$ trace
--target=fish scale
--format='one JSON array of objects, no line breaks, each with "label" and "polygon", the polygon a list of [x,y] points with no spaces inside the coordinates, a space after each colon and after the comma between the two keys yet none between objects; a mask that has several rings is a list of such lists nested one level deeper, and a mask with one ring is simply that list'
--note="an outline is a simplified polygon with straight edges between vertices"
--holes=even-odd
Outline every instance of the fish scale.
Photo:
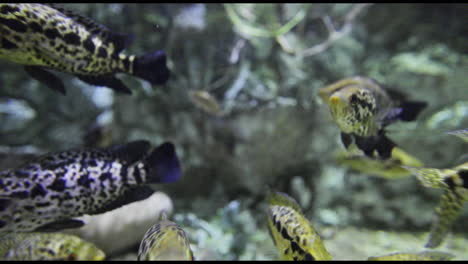
[{"label": "fish scale", "polygon": [[[172,144],[168,143],[163,144],[147,155],[149,143],[145,141],[135,141],[122,146],[115,146],[105,149],[87,149],[51,154],[14,169],[5,171],[0,173],[0,233],[13,231],[24,232],[39,230],[45,226],[50,229],[56,221],[67,227],[77,227],[79,221],[70,218],[82,215],[101,213],[147,197],[153,192],[145,183],[171,182],[178,179],[181,173],[179,163]],[[63,228],[58,224],[59,229]]]}]

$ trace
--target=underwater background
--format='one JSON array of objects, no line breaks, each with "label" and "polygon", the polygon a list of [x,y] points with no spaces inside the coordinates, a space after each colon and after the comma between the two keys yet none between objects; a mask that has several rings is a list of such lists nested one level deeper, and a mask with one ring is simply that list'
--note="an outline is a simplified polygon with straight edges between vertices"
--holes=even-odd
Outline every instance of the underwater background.
[{"label": "underwater background", "polygon": [[[4,61],[0,62],[0,169],[7,169],[34,155],[80,147],[89,144],[105,146],[143,139],[156,146],[166,141],[174,142],[183,170],[182,178],[176,183],[151,186],[158,191],[155,201],[119,208],[119,217],[94,216],[87,221],[93,232],[69,230],[100,246],[111,260],[136,259],[139,245],[145,231],[158,220],[160,210],[172,211],[171,218],[187,232],[195,260],[270,260],[278,257],[267,229],[265,194],[270,189],[287,193],[298,202],[306,216],[321,236],[326,247],[334,259],[364,260],[368,257],[400,252],[419,252],[423,250],[442,191],[422,186],[414,176],[391,179],[353,170],[336,162],[336,154],[344,150],[339,131],[327,107],[318,96],[319,89],[338,80],[357,75],[367,76],[428,104],[414,122],[392,124],[387,129],[387,136],[429,168],[452,168],[466,160],[468,144],[445,132],[468,128],[468,31],[466,25],[467,4],[129,4],[63,4],[63,7],[76,11],[116,32],[133,34],[135,39],[124,53],[139,54],[158,49],[166,51],[171,77],[165,85],[152,87],[147,81],[123,74],[118,76],[132,91],[132,95],[117,94],[111,89],[93,87],[67,74],[59,74],[67,88],[67,94],[62,96],[27,76],[19,65]],[[453,254],[457,260],[468,259],[468,209],[466,205],[452,226],[450,234],[436,250]]]}]

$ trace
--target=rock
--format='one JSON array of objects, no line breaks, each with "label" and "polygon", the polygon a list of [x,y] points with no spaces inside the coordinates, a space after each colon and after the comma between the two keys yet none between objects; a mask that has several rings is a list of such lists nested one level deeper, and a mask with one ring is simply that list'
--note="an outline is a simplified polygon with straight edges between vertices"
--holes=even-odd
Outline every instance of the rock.
[{"label": "rock", "polygon": [[70,229],[62,232],[76,235],[88,241],[93,243],[104,251],[108,256],[117,254],[126,250],[139,243],[147,230],[159,220],[161,212],[165,211],[170,215],[173,210],[173,204],[171,199],[163,192],[156,192],[151,196],[144,200],[132,203],[102,214],[96,215],[86,215],[80,218],[87,224],[79,229]]}]

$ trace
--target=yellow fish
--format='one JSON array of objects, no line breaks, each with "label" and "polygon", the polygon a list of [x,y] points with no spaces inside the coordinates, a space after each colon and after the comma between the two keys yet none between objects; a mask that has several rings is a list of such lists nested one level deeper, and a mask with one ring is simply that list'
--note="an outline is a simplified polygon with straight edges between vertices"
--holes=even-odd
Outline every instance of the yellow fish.
[{"label": "yellow fish", "polygon": [[221,115],[222,111],[220,104],[218,102],[215,97],[214,97],[208,92],[204,90],[196,90],[194,91],[189,91],[189,95],[190,99],[196,106],[200,108],[204,111],[211,114],[216,115]]},{"label": "yellow fish", "polygon": [[450,169],[418,168],[402,166],[412,172],[425,187],[445,189],[438,206],[435,210],[436,216],[432,226],[429,240],[425,246],[429,248],[434,248],[440,245],[447,234],[453,221],[458,217],[463,207],[464,202],[468,200],[468,161],[458,166]]},{"label": "yellow fish", "polygon": [[424,252],[414,253],[395,253],[387,255],[375,257],[369,257],[368,260],[373,261],[389,261],[393,260],[402,261],[406,260],[410,261],[419,260],[435,260],[433,261],[442,260],[449,260],[455,257],[451,254],[442,252],[434,251],[422,251]]},{"label": "yellow fish", "polygon": [[422,162],[404,151],[398,147],[393,147],[390,158],[385,160],[376,158],[372,158],[364,155],[352,154],[346,151],[338,153],[335,158],[338,164],[350,167],[352,169],[366,174],[379,176],[388,179],[400,179],[411,175],[411,172],[401,167],[402,165],[416,167],[424,166]]},{"label": "yellow fish", "polygon": [[331,114],[341,131],[341,138],[344,145],[347,149],[353,143],[368,156],[374,156],[374,151],[377,151],[378,156],[386,159],[390,157],[392,149],[396,144],[386,137],[384,129],[388,125],[398,120],[405,121],[411,121],[415,120],[420,111],[426,107],[426,102],[407,101],[401,93],[384,88],[374,80],[370,78],[359,76],[343,79],[320,89],[318,94],[325,103],[329,106]]},{"label": "yellow fish", "polygon": [[193,255],[188,238],[184,230],[177,224],[167,219],[167,215],[163,213],[160,221],[149,229],[145,234],[141,242],[138,253],[138,260],[194,260]]},{"label": "yellow fish", "polygon": [[104,252],[93,244],[83,240],[77,236],[58,233],[49,233],[33,232],[31,233],[11,233],[0,238],[0,259],[3,260],[104,260],[105,256]]},{"label": "yellow fish", "polygon": [[268,225],[269,231],[275,245],[279,251],[282,260],[331,260],[331,256],[324,246],[319,235],[314,229],[309,221],[305,217],[296,201],[286,194],[279,192],[270,192],[267,197],[268,207]]}]

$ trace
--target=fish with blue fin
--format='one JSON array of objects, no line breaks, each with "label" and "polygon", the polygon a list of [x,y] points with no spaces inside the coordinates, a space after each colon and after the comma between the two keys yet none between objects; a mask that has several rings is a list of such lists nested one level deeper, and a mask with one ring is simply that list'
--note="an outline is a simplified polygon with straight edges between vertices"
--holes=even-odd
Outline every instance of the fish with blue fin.
[{"label": "fish with blue fin", "polygon": [[0,238],[0,260],[58,260],[70,261],[93,260],[97,261],[106,259],[105,253],[93,244],[73,235],[58,233],[33,232],[31,233],[11,233]]},{"label": "fish with blue fin", "polygon": [[319,235],[311,224],[304,215],[298,204],[293,198],[286,194],[281,192],[274,192],[270,191],[266,198],[268,205],[267,218],[269,234],[272,238],[275,245],[278,250],[282,260],[292,260],[296,261],[307,260],[332,260],[331,256],[325,247]]},{"label": "fish with blue fin", "polygon": [[410,101],[406,100],[404,95],[400,92],[385,88],[374,80],[370,78],[361,76],[355,76],[349,78],[343,79],[320,89],[318,94],[324,102],[328,105],[333,118],[337,124],[341,131],[341,138],[342,142],[347,149],[352,145],[357,147],[366,155],[372,157],[376,156],[385,159],[390,158],[392,149],[397,145],[385,135],[385,127],[397,121],[414,121],[418,115],[428,104],[421,101]]},{"label": "fish with blue fin", "polygon": [[116,145],[105,148],[86,148],[66,151],[44,155],[17,167],[0,172],[0,235],[11,232],[54,231],[70,228],[77,228],[84,225],[83,221],[72,218],[87,214],[91,215],[103,213],[133,202],[145,199],[155,192],[148,184],[176,182],[182,175],[181,167],[173,144],[168,141],[150,151],[150,143],[144,140],[140,140],[121,145]]},{"label": "fish with blue fin", "polygon": [[186,260],[184,261],[194,260],[193,252],[190,247],[190,243],[186,232],[177,224],[169,220],[166,213],[162,212],[160,221],[147,230],[140,244],[137,260],[148,260],[152,261],[165,260]]},{"label": "fish with blue fin", "polygon": [[403,166],[415,175],[423,186],[431,188],[442,189],[444,190],[439,204],[435,210],[435,216],[432,225],[429,239],[425,246],[425,247],[432,248],[438,247],[443,241],[447,235],[453,222],[457,219],[463,208],[465,202],[468,201],[468,161],[462,164],[453,168],[447,169],[425,168],[416,168],[407,166]]},{"label": "fish with blue fin", "polygon": [[68,73],[91,85],[108,87],[118,92],[130,94],[131,90],[120,80],[115,77],[115,73],[126,73],[148,81],[154,85],[163,85],[169,78],[170,72],[166,64],[166,55],[164,51],[160,50],[139,56],[131,55],[126,55],[121,51],[131,43],[133,36],[116,33],[90,19],[76,13],[53,4],[21,3],[6,4],[2,3],[0,7],[0,59],[23,65],[25,70],[30,76],[54,90],[65,95],[65,88],[63,82],[49,70]]}]

